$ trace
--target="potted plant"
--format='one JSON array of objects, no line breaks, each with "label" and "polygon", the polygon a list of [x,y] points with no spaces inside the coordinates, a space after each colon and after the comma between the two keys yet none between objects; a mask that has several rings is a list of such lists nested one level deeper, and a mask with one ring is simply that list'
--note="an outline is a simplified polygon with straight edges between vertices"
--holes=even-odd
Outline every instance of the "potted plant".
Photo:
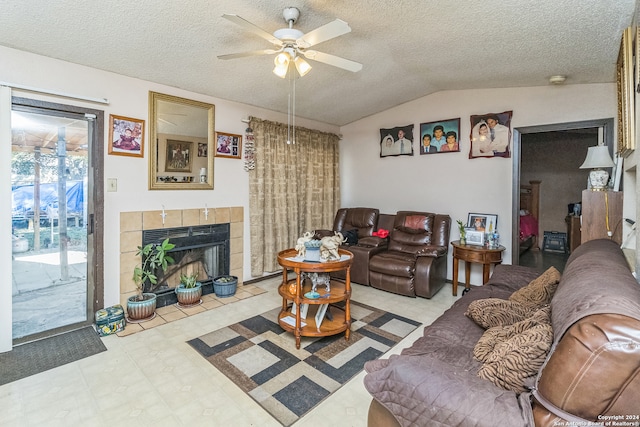
[{"label": "potted plant", "polygon": [[457,222],[459,230],[460,236],[460,244],[465,245],[466,243],[466,232],[464,223],[460,220],[455,221]]},{"label": "potted plant", "polygon": [[217,277],[213,279],[213,283],[215,295],[220,298],[229,297],[234,295],[236,291],[237,287],[237,282],[238,280],[236,276],[227,275],[223,275]]},{"label": "potted plant", "polygon": [[178,304],[182,306],[187,306],[199,304],[201,302],[202,290],[202,284],[197,280],[199,272],[197,270],[195,273],[189,274],[180,274],[180,284],[174,289],[178,300]]},{"label": "potted plant", "polygon": [[155,317],[156,301],[156,294],[151,292],[144,292],[146,283],[150,289],[159,282],[156,273],[161,268],[164,273],[168,266],[174,262],[173,258],[166,253],[176,246],[168,241],[170,239],[165,239],[161,244],[151,243],[143,247],[139,246],[136,255],[142,257],[142,264],[136,266],[134,269],[133,279],[138,290],[138,294],[127,298],[127,313],[130,321],[142,321],[149,320]]}]

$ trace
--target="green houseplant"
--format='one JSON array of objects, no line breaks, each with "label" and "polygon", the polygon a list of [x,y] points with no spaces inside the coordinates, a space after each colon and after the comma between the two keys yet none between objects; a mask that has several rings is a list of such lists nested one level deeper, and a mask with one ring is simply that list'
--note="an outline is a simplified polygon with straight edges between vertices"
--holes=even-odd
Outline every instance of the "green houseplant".
[{"label": "green houseplant", "polygon": [[460,236],[460,244],[466,244],[466,232],[464,223],[460,220],[455,221],[457,222],[459,230]]},{"label": "green houseplant", "polygon": [[160,268],[164,273],[168,266],[174,262],[173,258],[167,253],[176,246],[168,241],[170,239],[165,239],[161,244],[151,243],[144,246],[139,246],[136,255],[142,257],[142,263],[134,268],[133,280],[138,290],[138,294],[127,298],[127,313],[130,321],[142,321],[149,320],[155,317],[156,299],[156,295],[152,292],[144,292],[146,285],[150,291],[158,282],[157,272]]},{"label": "green houseplant", "polygon": [[180,284],[175,289],[176,296],[180,305],[185,306],[195,305],[201,303],[202,287],[201,283],[197,279],[199,274],[198,270],[194,273],[190,274],[180,274]]}]

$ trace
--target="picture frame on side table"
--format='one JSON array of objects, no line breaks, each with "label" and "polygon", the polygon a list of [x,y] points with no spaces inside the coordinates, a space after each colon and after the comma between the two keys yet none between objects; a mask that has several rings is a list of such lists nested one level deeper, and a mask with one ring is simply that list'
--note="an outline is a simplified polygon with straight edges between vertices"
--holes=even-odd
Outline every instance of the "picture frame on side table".
[{"label": "picture frame on side table", "polygon": [[467,227],[473,230],[485,233],[494,232],[497,228],[497,222],[498,216],[495,214],[469,213],[468,218]]},{"label": "picture frame on side table", "polygon": [[470,245],[474,245],[483,246],[484,244],[484,237],[485,233],[480,231],[476,231],[472,228],[470,228],[466,230],[466,244]]}]

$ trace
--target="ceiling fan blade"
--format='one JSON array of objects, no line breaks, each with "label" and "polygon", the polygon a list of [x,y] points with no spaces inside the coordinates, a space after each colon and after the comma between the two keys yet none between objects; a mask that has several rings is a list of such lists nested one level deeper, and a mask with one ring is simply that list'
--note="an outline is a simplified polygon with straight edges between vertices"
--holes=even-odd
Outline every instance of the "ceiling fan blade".
[{"label": "ceiling fan blade", "polygon": [[352,31],[347,23],[339,19],[335,20],[311,31],[296,41],[297,45],[302,48],[307,48],[318,44],[328,40],[342,35]]},{"label": "ceiling fan blade", "polygon": [[252,32],[272,43],[276,45],[281,46],[282,42],[276,37],[257,26],[235,14],[223,14],[222,17],[223,17],[251,32]]},{"label": "ceiling fan blade", "polygon": [[269,49],[262,50],[257,50],[238,53],[233,54],[219,55],[216,58],[226,60],[233,59],[251,56],[255,56],[272,54],[280,51],[279,50]]},{"label": "ceiling fan blade", "polygon": [[324,63],[353,72],[358,72],[363,68],[362,64],[357,62],[333,55],[321,52],[315,51],[306,51],[302,54],[308,59]]}]

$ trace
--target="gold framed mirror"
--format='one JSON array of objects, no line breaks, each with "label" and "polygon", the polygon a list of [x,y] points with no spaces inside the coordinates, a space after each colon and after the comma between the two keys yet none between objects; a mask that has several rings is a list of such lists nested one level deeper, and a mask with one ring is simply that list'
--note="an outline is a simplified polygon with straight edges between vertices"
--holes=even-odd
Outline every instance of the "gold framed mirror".
[{"label": "gold framed mirror", "polygon": [[149,96],[149,190],[205,190],[214,188],[213,177],[215,147],[214,143],[215,115],[215,105],[150,91]]}]

